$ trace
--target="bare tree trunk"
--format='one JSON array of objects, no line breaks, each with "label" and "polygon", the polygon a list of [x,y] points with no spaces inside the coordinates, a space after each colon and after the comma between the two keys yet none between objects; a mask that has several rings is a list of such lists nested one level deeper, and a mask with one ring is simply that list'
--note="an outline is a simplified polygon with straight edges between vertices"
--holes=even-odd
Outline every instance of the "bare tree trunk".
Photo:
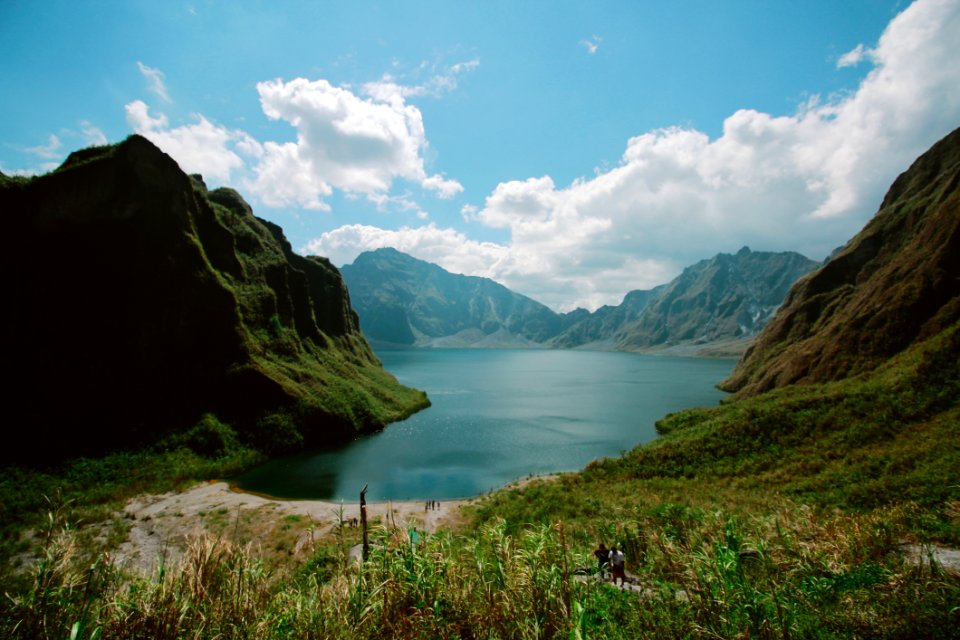
[{"label": "bare tree trunk", "polygon": [[369,552],[368,534],[367,525],[367,512],[365,496],[368,488],[366,483],[360,493],[360,514],[363,539],[362,556],[364,563],[367,560]]}]

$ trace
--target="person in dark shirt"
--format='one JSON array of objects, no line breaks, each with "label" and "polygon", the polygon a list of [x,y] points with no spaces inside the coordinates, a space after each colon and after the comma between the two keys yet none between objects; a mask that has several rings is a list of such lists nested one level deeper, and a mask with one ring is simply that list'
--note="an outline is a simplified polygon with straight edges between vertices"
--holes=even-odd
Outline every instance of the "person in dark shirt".
[{"label": "person in dark shirt", "polygon": [[598,548],[593,553],[597,560],[597,567],[601,577],[601,579],[605,579],[606,575],[606,570],[609,559],[609,551],[601,541]]}]

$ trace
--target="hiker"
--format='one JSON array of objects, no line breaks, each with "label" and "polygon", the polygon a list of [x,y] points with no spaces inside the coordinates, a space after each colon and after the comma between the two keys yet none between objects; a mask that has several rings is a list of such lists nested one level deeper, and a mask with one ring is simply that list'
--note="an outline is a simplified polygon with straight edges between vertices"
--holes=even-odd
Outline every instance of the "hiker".
[{"label": "hiker", "polygon": [[603,542],[601,542],[598,547],[593,553],[597,560],[597,567],[602,580],[605,580],[607,567],[609,556],[609,551]]},{"label": "hiker", "polygon": [[412,546],[416,547],[419,543],[419,533],[416,527],[413,527],[408,533],[410,541]]},{"label": "hiker", "polygon": [[621,581],[621,588],[625,583],[625,555],[615,546],[611,548],[609,555],[613,584],[616,585],[617,576]]}]

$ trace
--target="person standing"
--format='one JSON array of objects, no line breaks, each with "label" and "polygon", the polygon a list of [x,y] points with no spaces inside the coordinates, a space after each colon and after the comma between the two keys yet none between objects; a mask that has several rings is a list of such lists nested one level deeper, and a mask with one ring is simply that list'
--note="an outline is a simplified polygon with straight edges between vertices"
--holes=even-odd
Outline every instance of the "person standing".
[{"label": "person standing", "polygon": [[601,578],[601,580],[605,580],[606,576],[606,571],[609,559],[609,551],[603,542],[601,542],[598,547],[593,553],[597,560],[597,568]]},{"label": "person standing", "polygon": [[622,587],[625,583],[625,555],[615,546],[610,549],[609,558],[613,583],[616,585],[617,578],[620,577]]}]

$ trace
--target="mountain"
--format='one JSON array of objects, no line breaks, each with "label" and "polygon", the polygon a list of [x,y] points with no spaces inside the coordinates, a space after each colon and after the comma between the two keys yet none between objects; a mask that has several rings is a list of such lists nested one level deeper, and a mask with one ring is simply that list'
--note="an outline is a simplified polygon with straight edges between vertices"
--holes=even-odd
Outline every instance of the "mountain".
[{"label": "mountain", "polygon": [[790,287],[796,280],[816,267],[817,263],[795,252],[754,252],[745,247],[735,254],[719,254],[687,268],[656,295],[638,317],[623,324],[613,336],[614,343],[620,350],[640,350],[683,343],[704,344],[725,340],[750,338],[759,333],[783,301]]},{"label": "mountain", "polygon": [[796,253],[753,252],[745,247],[735,255],[721,254],[687,268],[673,281],[650,290],[630,291],[620,305],[605,306],[591,313],[582,309],[562,315],[489,279],[451,274],[440,267],[388,248],[365,253],[342,269],[365,333],[373,340],[409,346],[598,348],[603,349],[649,351],[679,345],[704,345],[729,341],[742,341],[756,335],[779,306],[791,284],[818,264]]},{"label": "mountain", "polygon": [[627,293],[620,305],[605,305],[591,313],[581,309],[567,315],[570,326],[563,332],[550,340],[550,345],[561,348],[588,347],[602,349],[616,349],[613,338],[622,327],[640,316],[652,301],[657,299],[666,287],[665,284],[650,290],[636,290]]},{"label": "mountain", "polygon": [[364,332],[371,340],[407,346],[483,347],[538,346],[563,328],[562,318],[547,307],[486,278],[452,274],[436,265],[416,259],[390,247],[360,254],[353,264],[343,266],[341,271],[348,286]]},{"label": "mountain", "polygon": [[8,381],[4,383],[5,433],[21,445],[6,448],[11,457],[33,453],[48,460],[146,444],[171,431],[186,428],[210,412],[234,425],[243,440],[268,452],[345,439],[363,431],[375,430],[428,404],[423,393],[403,387],[384,371],[362,335],[340,274],[326,259],[293,255],[279,227],[255,217],[240,195],[229,189],[207,190],[200,178],[185,175],[175,162],[143,137],[133,136],[118,145],[75,152],[54,172],[34,179],[4,178],[0,187],[0,205],[9,240],[2,258],[2,283],[6,301],[3,328]]},{"label": "mountain", "polygon": [[671,282],[651,290],[629,292],[620,306],[602,308],[575,323],[561,335],[550,341],[554,346],[571,347],[587,345],[629,351],[653,350],[678,345],[700,345],[751,338],[758,333],[781,303],[793,282],[817,266],[815,262],[793,252],[754,252],[745,247],[735,254],[720,254],[689,267]]},{"label": "mountain", "polygon": [[746,396],[789,384],[823,382],[871,371],[895,354],[942,331],[960,318],[960,128],[933,146],[893,183],[874,218],[821,268],[793,286],[783,307],[743,357],[723,388]]}]

